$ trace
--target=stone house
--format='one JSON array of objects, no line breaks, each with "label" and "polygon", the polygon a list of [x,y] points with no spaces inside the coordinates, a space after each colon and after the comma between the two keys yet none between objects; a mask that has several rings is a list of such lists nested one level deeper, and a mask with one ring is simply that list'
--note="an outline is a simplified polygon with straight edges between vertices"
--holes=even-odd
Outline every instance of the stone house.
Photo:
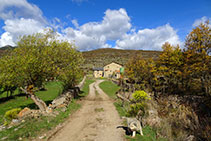
[{"label": "stone house", "polygon": [[93,72],[93,76],[96,78],[105,77],[109,78],[107,77],[112,78],[110,77],[115,78],[117,79],[121,77],[121,73],[119,73],[123,71],[122,70],[124,71],[124,69],[122,65],[112,62],[113,63],[111,63],[107,65],[102,68],[93,68],[94,74]]},{"label": "stone house", "polygon": [[104,68],[93,68],[94,73],[93,74],[95,78],[98,78],[103,77],[104,72],[103,69]]},{"label": "stone house", "polygon": [[120,76],[120,69],[124,67],[123,66],[119,64],[113,62],[109,64],[105,66],[104,65],[103,71],[104,69],[104,77],[112,77],[117,79],[120,78],[121,74]]}]

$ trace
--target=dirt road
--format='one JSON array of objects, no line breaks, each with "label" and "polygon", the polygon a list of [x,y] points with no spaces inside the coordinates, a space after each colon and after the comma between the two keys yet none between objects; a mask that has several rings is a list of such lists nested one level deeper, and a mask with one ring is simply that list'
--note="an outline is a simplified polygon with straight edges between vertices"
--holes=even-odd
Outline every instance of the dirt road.
[{"label": "dirt road", "polygon": [[69,121],[59,132],[50,139],[52,141],[123,141],[124,139],[124,131],[121,130],[123,129],[117,129],[116,127],[120,125],[122,121],[121,121],[112,101],[110,99],[99,87],[99,83],[100,83],[104,80],[98,80],[94,83],[93,83],[89,86],[90,88],[89,95],[83,100],[83,104],[80,110],[75,113],[74,114],[74,115],[70,117]]}]

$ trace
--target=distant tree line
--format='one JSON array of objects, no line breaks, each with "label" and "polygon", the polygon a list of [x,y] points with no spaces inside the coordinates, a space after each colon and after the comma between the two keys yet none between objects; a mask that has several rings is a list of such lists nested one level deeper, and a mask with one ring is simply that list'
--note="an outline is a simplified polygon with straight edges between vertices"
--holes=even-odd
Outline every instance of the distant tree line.
[{"label": "distant tree line", "polygon": [[156,94],[160,93],[165,94],[182,94],[180,95],[189,94],[195,94],[202,95],[211,96],[211,29],[208,20],[206,23],[202,23],[191,31],[187,37],[185,42],[184,49],[180,49],[179,45],[175,46],[165,43],[162,47],[163,50],[159,57],[157,61],[143,59],[140,55],[133,58],[127,63],[126,68],[126,75],[131,83],[135,84],[136,89],[147,89],[154,92]]}]

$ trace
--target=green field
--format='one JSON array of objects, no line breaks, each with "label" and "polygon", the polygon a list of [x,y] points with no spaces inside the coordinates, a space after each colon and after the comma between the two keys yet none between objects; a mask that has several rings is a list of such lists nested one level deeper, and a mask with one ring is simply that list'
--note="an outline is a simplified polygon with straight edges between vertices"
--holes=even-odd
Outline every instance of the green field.
[{"label": "green field", "polygon": [[[3,122],[3,117],[6,111],[10,110],[14,108],[19,108],[24,109],[22,108],[27,107],[33,109],[38,109],[38,108],[30,98],[27,99],[23,94],[21,95],[17,95],[17,92],[16,92],[13,98],[8,100],[9,101],[0,101],[0,124],[4,123]],[[36,92],[36,95],[43,100],[48,104],[54,99],[63,91],[63,87],[61,82],[50,82],[46,84],[45,88],[47,89],[46,91],[42,91]],[[2,94],[1,97],[2,99],[4,95],[5,97],[6,95],[6,94]]]}]

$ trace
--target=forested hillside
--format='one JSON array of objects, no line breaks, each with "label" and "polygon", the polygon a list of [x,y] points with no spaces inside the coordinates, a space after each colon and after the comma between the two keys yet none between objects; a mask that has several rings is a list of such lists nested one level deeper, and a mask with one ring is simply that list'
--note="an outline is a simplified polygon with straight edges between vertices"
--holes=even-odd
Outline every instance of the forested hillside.
[{"label": "forested hillside", "polygon": [[85,60],[85,62],[83,68],[90,70],[94,67],[102,67],[107,64],[113,62],[120,63],[118,64],[125,65],[129,60],[129,59],[133,57],[134,56],[141,55],[144,59],[148,59],[150,58],[154,59],[158,59],[158,55],[159,56],[161,52],[159,51],[153,51],[135,50],[126,50],[107,48],[102,48],[104,49],[100,49],[89,51],[87,51],[82,53]]},{"label": "forested hillside", "polygon": [[11,45],[5,45],[7,46],[0,47],[0,57],[4,54],[9,50],[11,50],[15,48],[16,47],[9,46]]}]

